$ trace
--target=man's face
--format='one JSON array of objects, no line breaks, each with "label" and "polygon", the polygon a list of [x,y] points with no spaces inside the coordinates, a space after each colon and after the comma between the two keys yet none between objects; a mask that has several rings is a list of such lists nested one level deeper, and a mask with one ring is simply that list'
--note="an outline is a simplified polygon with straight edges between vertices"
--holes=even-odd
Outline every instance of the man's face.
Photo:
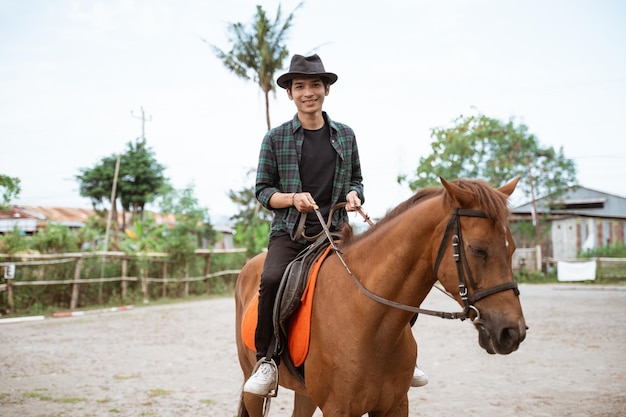
[{"label": "man's face", "polygon": [[325,87],[321,78],[317,77],[308,77],[304,78],[293,78],[291,88],[286,91],[290,99],[293,100],[299,112],[308,113],[313,113],[321,111],[325,96],[327,96],[329,92],[329,86]]}]

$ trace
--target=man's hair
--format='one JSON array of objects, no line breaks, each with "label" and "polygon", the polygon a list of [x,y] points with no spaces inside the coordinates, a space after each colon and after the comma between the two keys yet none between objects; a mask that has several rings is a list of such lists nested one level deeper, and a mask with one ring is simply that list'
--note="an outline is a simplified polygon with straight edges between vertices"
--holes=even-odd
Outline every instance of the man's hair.
[{"label": "man's hair", "polygon": [[[324,85],[325,90],[330,84],[330,80],[326,77],[320,77]],[[291,90],[292,84],[293,79],[289,79],[291,80],[287,80],[286,83],[287,85],[286,90]]]}]

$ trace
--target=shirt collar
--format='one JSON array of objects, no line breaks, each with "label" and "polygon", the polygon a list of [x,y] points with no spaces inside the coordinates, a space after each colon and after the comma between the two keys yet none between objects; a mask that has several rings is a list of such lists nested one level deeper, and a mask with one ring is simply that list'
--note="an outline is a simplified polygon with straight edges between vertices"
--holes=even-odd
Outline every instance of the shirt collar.
[{"label": "shirt collar", "polygon": [[[292,131],[294,134],[299,131],[302,127],[302,125],[298,118],[297,112],[292,120]],[[327,113],[323,111],[322,114],[324,118],[326,123],[330,126],[332,132],[334,133],[338,131],[338,129],[334,122],[331,120]]]}]

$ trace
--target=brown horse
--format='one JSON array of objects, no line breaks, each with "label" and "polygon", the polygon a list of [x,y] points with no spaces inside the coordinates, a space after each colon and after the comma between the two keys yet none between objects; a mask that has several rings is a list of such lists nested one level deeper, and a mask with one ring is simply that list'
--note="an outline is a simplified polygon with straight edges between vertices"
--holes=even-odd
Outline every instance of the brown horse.
[{"label": "brown horse", "polygon": [[[415,312],[438,315],[445,318],[470,318],[478,330],[480,345],[489,353],[508,354],[516,350],[526,336],[526,327],[511,266],[511,259],[515,247],[509,230],[507,200],[515,188],[518,178],[496,190],[479,180],[442,181],[443,187],[424,189],[402,203],[366,232],[342,243],[340,253],[334,253],[323,262],[318,275],[313,304],[309,353],[304,364],[305,387],[280,363],[279,384],[295,392],[293,417],[311,417],[318,406],[326,417],[404,417],[408,416],[408,391],[417,354],[417,347],[409,323]],[[256,362],[255,353],[245,346],[241,336],[242,317],[248,304],[258,290],[265,254],[259,254],[243,267],[236,284],[236,335],[239,360],[246,380],[250,375]],[[462,313],[441,313],[418,309],[437,279],[464,309]],[[239,417],[259,417],[263,415],[264,398],[242,393],[239,410]]]}]

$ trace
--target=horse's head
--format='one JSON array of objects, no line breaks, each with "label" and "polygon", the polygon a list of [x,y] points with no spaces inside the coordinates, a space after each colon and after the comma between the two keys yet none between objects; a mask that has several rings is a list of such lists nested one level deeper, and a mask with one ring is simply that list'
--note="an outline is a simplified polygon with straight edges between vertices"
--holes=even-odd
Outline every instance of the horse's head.
[{"label": "horse's head", "polygon": [[444,237],[436,255],[435,270],[438,279],[467,311],[479,333],[479,343],[488,353],[508,354],[518,349],[519,345],[525,338],[527,329],[512,271],[512,254],[516,248],[509,229],[507,199],[514,191],[518,178],[496,190],[483,181],[469,180],[446,181],[440,178],[446,192],[443,196],[444,211],[450,211],[450,217],[439,225],[441,233]]}]

